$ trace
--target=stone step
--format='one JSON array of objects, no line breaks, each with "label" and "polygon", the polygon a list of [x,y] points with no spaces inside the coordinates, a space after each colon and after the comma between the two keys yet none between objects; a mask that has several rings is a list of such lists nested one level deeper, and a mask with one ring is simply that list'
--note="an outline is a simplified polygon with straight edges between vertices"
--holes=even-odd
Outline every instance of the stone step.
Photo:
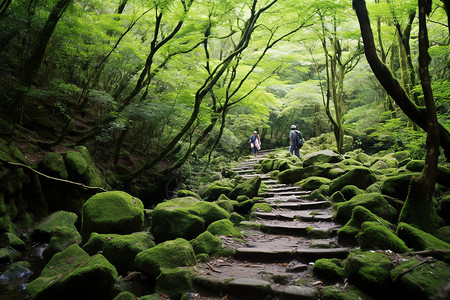
[{"label": "stone step", "polygon": [[340,228],[335,227],[333,223],[327,222],[320,222],[320,226],[315,226],[316,224],[307,222],[303,222],[293,221],[292,222],[282,221],[278,222],[274,221],[270,222],[271,221],[258,220],[260,221],[244,221],[240,223],[241,227],[260,231],[265,233],[272,234],[285,235],[306,237],[310,236],[312,237],[316,236],[320,236],[320,238],[327,237],[332,237],[336,236],[337,232]]},{"label": "stone step", "polygon": [[267,192],[274,193],[292,191],[296,191],[300,190],[300,187],[296,186],[288,186],[284,184],[282,186],[278,187],[274,187],[268,190]]},{"label": "stone step", "polygon": [[288,261],[295,259],[301,262],[312,262],[322,258],[338,258],[342,259],[347,257],[350,252],[350,248],[329,248],[325,249],[317,248],[288,249],[276,249],[254,248],[236,248],[235,258],[237,259],[249,261],[272,261],[276,262],[283,261]]},{"label": "stone step", "polygon": [[329,211],[322,212],[312,211],[306,210],[308,211],[289,211],[267,212],[253,212],[251,216],[262,219],[275,220],[286,220],[291,221],[295,220],[306,221],[332,221],[332,215]]},{"label": "stone step", "polygon": [[273,192],[269,190],[269,191],[264,192],[263,194],[265,197],[286,196],[306,196],[310,194],[311,192],[312,191],[308,191],[290,190],[277,192]]},{"label": "stone step", "polygon": [[320,209],[329,208],[331,205],[329,201],[304,202],[292,202],[294,201],[276,203],[275,201],[268,201],[269,204],[274,208],[279,209],[300,210]]}]

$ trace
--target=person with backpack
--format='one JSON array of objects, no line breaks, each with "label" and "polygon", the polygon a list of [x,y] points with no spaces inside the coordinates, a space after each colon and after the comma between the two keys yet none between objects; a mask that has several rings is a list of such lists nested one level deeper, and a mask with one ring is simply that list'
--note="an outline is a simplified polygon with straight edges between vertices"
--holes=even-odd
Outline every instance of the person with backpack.
[{"label": "person with backpack", "polygon": [[289,135],[290,145],[290,150],[289,150],[291,154],[295,153],[296,156],[299,157],[299,151],[300,149],[303,145],[303,138],[302,133],[298,130],[296,129],[296,125],[291,125],[291,130]]},{"label": "person with backpack", "polygon": [[249,140],[251,147],[253,155],[256,155],[258,150],[260,150],[261,146],[260,138],[257,132],[258,131],[253,131],[255,132],[251,135]]}]

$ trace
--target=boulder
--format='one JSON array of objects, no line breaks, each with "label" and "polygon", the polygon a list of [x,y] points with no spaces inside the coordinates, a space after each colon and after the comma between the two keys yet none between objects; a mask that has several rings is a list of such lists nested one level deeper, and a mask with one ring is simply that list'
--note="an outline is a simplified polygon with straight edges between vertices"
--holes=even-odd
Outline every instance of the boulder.
[{"label": "boulder", "polygon": [[430,234],[423,231],[406,223],[402,222],[397,225],[397,235],[403,240],[404,240],[407,246],[414,249],[416,251],[418,251],[435,248],[440,249],[450,249],[450,244],[447,243]]},{"label": "boulder", "polygon": [[334,193],[329,197],[329,199],[332,203],[345,202],[346,200],[346,199],[342,193],[341,191],[338,191]]},{"label": "boulder", "polygon": [[86,291],[89,291],[89,297],[93,298],[101,299],[110,292],[118,275],[116,270],[103,255],[99,254],[90,256],[77,245],[75,244],[60,253],[55,254],[42,271],[41,275],[30,283],[27,287],[26,291],[30,294],[30,299],[61,299],[66,298],[69,294],[71,299],[86,298]]},{"label": "boulder", "polygon": [[319,259],[315,261],[314,265],[312,270],[314,275],[322,279],[334,282],[338,282],[342,281],[346,276],[344,269],[342,265],[342,261],[336,258],[330,259]]},{"label": "boulder", "polygon": [[120,273],[133,270],[134,260],[137,254],[143,251],[151,248],[156,245],[148,232],[137,232],[128,235],[110,234],[104,234],[92,233],[83,248],[88,254],[93,255],[100,252],[113,264]]},{"label": "boulder", "polygon": [[125,192],[119,191],[112,191],[99,193],[88,199],[82,208],[82,216],[81,233],[84,241],[87,240],[92,232],[103,233],[107,233],[128,234],[142,230],[144,222],[144,206],[140,199],[132,196]]},{"label": "boulder", "polygon": [[388,256],[384,254],[375,252],[355,252],[350,254],[346,260],[345,266],[345,270],[348,275],[349,282],[356,285],[356,286],[373,294],[381,294],[389,289],[390,283],[391,282],[390,273],[393,265]]},{"label": "boulder", "polygon": [[349,158],[347,158],[336,164],[343,169],[345,169],[349,166],[362,166],[364,165],[360,162],[356,160]]},{"label": "boulder", "polygon": [[381,224],[377,222],[364,222],[361,226],[361,231],[356,237],[359,246],[363,249],[378,250],[376,249],[385,250],[391,250],[397,253],[402,253],[409,252],[409,248],[405,244],[394,232]]},{"label": "boulder", "polygon": [[450,243],[450,226],[445,226],[440,228],[439,228],[436,233],[436,237],[437,237],[441,240],[447,243]]},{"label": "boulder", "polygon": [[33,239],[45,242],[49,242],[56,227],[64,227],[74,230],[72,231],[77,231],[75,224],[78,220],[78,216],[73,212],[61,211],[57,211],[48,216],[39,222],[35,227],[32,234]]},{"label": "boulder", "polygon": [[70,227],[64,226],[57,226],[53,228],[51,234],[51,238],[49,243],[47,247],[43,252],[44,258],[49,259],[55,254],[59,252],[63,251],[73,244],[79,244],[82,240],[81,236],[77,230]]},{"label": "boulder", "polygon": [[344,186],[350,185],[354,185],[361,189],[365,189],[377,181],[376,177],[370,169],[363,167],[355,167],[350,169],[347,173],[333,180],[330,184],[330,192],[331,194],[337,191],[341,191]]},{"label": "boulder", "polygon": [[3,270],[0,276],[0,284],[3,286],[8,286],[9,289],[14,287],[19,288],[19,285],[23,283],[23,281],[27,279],[32,275],[33,275],[33,271],[31,271],[31,264],[26,261],[18,261],[9,264],[3,268]]},{"label": "boulder", "polygon": [[176,192],[178,198],[189,197],[193,197],[198,199],[201,200],[201,196],[196,193],[192,191],[188,190],[178,190],[177,193]]},{"label": "boulder", "polygon": [[371,167],[371,169],[376,170],[380,170],[389,169],[389,167],[387,163],[385,161],[381,160],[377,160]]},{"label": "boulder", "polygon": [[162,268],[160,275],[157,277],[156,282],[155,291],[161,294],[170,296],[170,299],[182,299],[182,296],[188,291],[192,289],[193,276],[194,272],[193,270],[184,268],[168,269]]},{"label": "boulder", "polygon": [[362,163],[363,165],[368,166],[372,165],[374,159],[370,156],[362,152],[357,154],[354,157],[354,159]]},{"label": "boulder", "polygon": [[357,186],[353,185],[345,185],[341,190],[342,193],[345,198],[346,199],[350,200],[351,199],[355,196],[360,194],[364,194],[365,192],[365,191],[358,188]]},{"label": "boulder", "polygon": [[208,226],[206,230],[217,236],[242,236],[242,234],[238,229],[234,227],[233,223],[229,220],[221,220],[214,222]]},{"label": "boulder", "polygon": [[17,250],[21,251],[26,249],[26,245],[24,241],[18,237],[15,233],[11,232],[5,232],[1,235],[0,240],[0,247],[3,247],[10,246]]},{"label": "boulder", "polygon": [[279,182],[284,183],[294,183],[313,176],[323,177],[327,178],[332,179],[336,178],[344,173],[345,171],[330,164],[324,164],[322,165],[317,165],[309,166],[302,168],[297,167],[286,170],[279,173],[277,178]]},{"label": "boulder", "polygon": [[429,261],[424,263],[415,257],[400,264],[391,271],[391,276],[394,283],[395,290],[399,290],[399,297],[406,299],[429,299],[433,300],[444,299],[448,299],[448,285],[450,281],[450,266],[442,261]]},{"label": "boulder", "polygon": [[61,154],[54,152],[48,152],[42,159],[39,164],[39,170],[43,173],[53,177],[55,177],[63,179],[68,179],[68,171],[67,171],[63,156]]},{"label": "boulder", "polygon": [[389,222],[374,214],[366,208],[362,206],[357,206],[353,208],[352,213],[351,219],[338,231],[338,237],[340,242],[347,243],[352,243],[350,244],[356,243],[356,236],[359,232],[362,224],[368,221],[373,222],[377,222],[388,228],[393,229],[393,225]]},{"label": "boulder", "polygon": [[349,286],[344,289],[336,285],[332,285],[330,286],[325,286],[322,291],[322,294],[320,299],[325,300],[361,300],[359,299],[369,300],[374,299],[371,297],[366,293],[354,286]]},{"label": "boulder", "polygon": [[65,155],[64,159],[69,176],[69,179],[76,181],[77,181],[82,178],[82,176],[86,173],[88,169],[88,165],[85,158],[84,157],[80,152],[76,151],[67,151]]},{"label": "boulder", "polygon": [[315,176],[311,176],[296,183],[295,185],[299,186],[303,189],[301,190],[314,190],[319,188],[320,186],[329,184],[331,181],[330,179],[322,177]]},{"label": "boulder", "polygon": [[380,189],[381,193],[386,195],[400,199],[405,200],[407,196],[411,177],[419,175],[421,173],[409,173],[400,175],[388,177],[382,181]]},{"label": "boulder", "polygon": [[251,209],[251,212],[271,212],[273,210],[270,204],[268,203],[255,203]]},{"label": "boulder", "polygon": [[196,255],[203,253],[205,253],[209,255],[215,255],[220,253],[222,249],[222,240],[208,231],[205,231],[196,238],[190,241],[191,244],[194,251]]},{"label": "boulder", "polygon": [[216,200],[223,194],[228,197],[231,193],[236,184],[231,180],[227,178],[221,180],[215,181],[208,186],[200,195],[208,201],[214,201]]},{"label": "boulder", "polygon": [[352,210],[357,206],[362,206],[366,208],[376,215],[381,217],[386,220],[391,221],[395,220],[397,215],[397,211],[383,198],[381,194],[377,193],[369,193],[365,194],[361,194],[354,197],[350,200],[345,202],[335,203],[334,206],[336,209],[335,220],[340,223],[345,223],[351,218]]},{"label": "boulder", "polygon": [[306,154],[303,157],[303,165],[304,167],[314,165],[319,165],[325,163],[337,163],[343,160],[343,156],[330,150],[322,150],[320,151],[314,152]]},{"label": "boulder", "polygon": [[255,177],[242,183],[237,185],[231,192],[230,196],[233,198],[237,198],[238,196],[242,195],[246,196],[250,198],[256,197],[258,195],[258,191],[260,187],[261,183],[261,178],[258,176]]},{"label": "boulder", "polygon": [[177,239],[163,242],[149,249],[143,251],[137,254],[134,261],[136,269],[148,275],[154,279],[160,274],[162,268],[167,268],[171,269],[181,267],[192,266],[196,264],[196,260],[194,251],[191,245],[187,240],[180,238]]}]

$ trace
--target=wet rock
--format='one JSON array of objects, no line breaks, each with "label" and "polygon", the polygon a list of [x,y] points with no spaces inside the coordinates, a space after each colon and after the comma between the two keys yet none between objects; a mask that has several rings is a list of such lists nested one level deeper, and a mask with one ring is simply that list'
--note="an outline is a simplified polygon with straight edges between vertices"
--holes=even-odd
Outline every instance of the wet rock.
[{"label": "wet rock", "polygon": [[161,272],[161,268],[168,268],[170,269],[180,267],[192,266],[196,264],[196,260],[194,251],[191,245],[187,240],[180,238],[179,239],[164,242],[144,251],[143,251],[136,255],[135,262],[136,269],[143,272],[152,278],[156,278]]},{"label": "wet rock", "polygon": [[81,233],[84,241],[87,240],[92,232],[103,233],[107,233],[128,234],[142,230],[144,222],[144,207],[141,200],[126,193],[121,191],[110,191],[96,194],[87,200],[82,209],[82,216]]},{"label": "wet rock", "polygon": [[128,235],[110,234],[102,234],[92,233],[87,242],[83,247],[83,248],[88,254],[93,255],[100,252],[113,264],[120,273],[127,271],[133,270],[134,260],[137,254],[155,246],[155,243],[148,232],[137,232]]},{"label": "wet rock", "polygon": [[15,262],[8,265],[4,271],[0,274],[0,284],[5,285],[15,285],[22,282],[24,280],[25,280],[33,274],[33,273],[30,269],[31,265],[28,262],[24,261],[18,261],[20,262]]},{"label": "wet rock", "polygon": [[27,290],[31,299],[61,299],[69,296],[73,299],[86,297],[86,291],[89,291],[89,297],[94,298],[102,298],[111,291],[114,282],[118,275],[116,269],[106,259],[103,255],[98,254],[91,257],[77,245],[72,245],[64,251],[55,255],[48,263],[43,270],[40,276],[34,280],[28,285]]},{"label": "wet rock", "polygon": [[342,193],[345,199],[349,200],[353,198],[354,196],[365,193],[365,191],[358,188],[357,186],[353,185],[346,185],[348,186],[344,186],[341,190],[341,194]]},{"label": "wet rock", "polygon": [[22,256],[21,253],[16,250],[10,246],[8,246],[6,247],[0,248],[0,264],[7,263],[18,259]]},{"label": "wet rock", "polygon": [[356,237],[359,246],[363,249],[369,249],[374,250],[378,249],[385,250],[391,250],[397,253],[404,253],[409,251],[409,249],[401,239],[392,231],[378,222],[364,222],[361,226],[361,231]]}]

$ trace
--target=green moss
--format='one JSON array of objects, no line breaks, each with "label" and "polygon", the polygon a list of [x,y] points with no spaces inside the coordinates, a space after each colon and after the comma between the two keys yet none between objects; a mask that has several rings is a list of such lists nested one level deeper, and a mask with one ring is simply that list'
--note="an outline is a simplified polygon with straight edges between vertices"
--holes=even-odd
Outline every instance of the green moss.
[{"label": "green moss", "polygon": [[251,209],[251,212],[259,211],[266,212],[271,212],[273,210],[269,203],[255,203]]},{"label": "green moss", "polygon": [[100,252],[115,266],[120,273],[127,271],[133,270],[135,256],[139,253],[155,246],[155,244],[148,232],[137,232],[128,235],[110,234],[102,234],[92,233],[89,239],[82,249],[91,255]]},{"label": "green moss", "polygon": [[169,295],[173,299],[179,299],[184,293],[192,288],[192,283],[193,271],[189,269],[184,269],[179,268],[175,269],[169,269],[163,268],[160,275],[157,277],[155,291],[160,293]]},{"label": "green moss", "polygon": [[370,156],[365,153],[359,153],[355,155],[354,159],[364,164],[365,165],[371,165],[374,159]]},{"label": "green moss", "polygon": [[307,196],[307,199],[315,201],[325,201],[328,199],[317,189],[313,191]]},{"label": "green moss", "polygon": [[184,197],[193,197],[199,199],[201,199],[200,195],[199,195],[196,193],[192,191],[188,190],[178,190],[177,193],[177,197],[183,198]]},{"label": "green moss", "polygon": [[173,268],[191,266],[196,265],[196,260],[194,251],[191,245],[187,240],[180,238],[179,239],[164,242],[144,251],[143,251],[136,255],[135,262],[136,269],[145,273],[152,278],[156,278],[161,272],[161,268]]},{"label": "green moss", "polygon": [[337,191],[340,191],[344,187],[348,185],[352,185],[356,186],[361,189],[365,189],[377,181],[376,177],[373,172],[369,169],[364,167],[353,167],[345,174],[333,180],[330,184],[330,192],[331,194]]},{"label": "green moss", "polygon": [[345,261],[345,270],[348,275],[350,282],[365,290],[375,292],[375,293],[387,290],[390,282],[390,271],[392,268],[392,264],[388,256],[384,254],[375,252],[360,252],[358,253],[351,253]]},{"label": "green moss", "polygon": [[314,239],[325,239],[330,237],[330,233],[329,230],[318,229],[311,227],[307,226],[309,227],[306,227],[306,233],[309,238]]},{"label": "green moss", "polygon": [[320,186],[319,189],[318,189],[321,194],[325,196],[329,196],[330,195],[329,192],[329,184],[324,184]]},{"label": "green moss", "polygon": [[338,231],[338,236],[340,241],[353,243],[356,242],[355,236],[359,233],[362,224],[367,221],[377,222],[388,228],[393,228],[393,225],[389,222],[374,214],[366,208],[362,206],[355,206],[352,211],[352,216],[350,220]]},{"label": "green moss", "polygon": [[52,236],[49,243],[47,247],[43,252],[43,256],[46,258],[51,258],[53,255],[66,249],[73,244],[77,244],[81,242],[81,236],[78,231],[70,227],[64,226],[57,226],[53,228],[51,234]]},{"label": "green moss", "polygon": [[240,195],[236,197],[236,201],[238,202],[242,202],[246,201],[250,199],[248,196],[244,195]]},{"label": "green moss", "polygon": [[231,213],[229,220],[235,225],[239,225],[242,221],[245,221],[245,218],[239,214],[235,212]]},{"label": "green moss", "polygon": [[248,214],[255,203],[256,201],[253,199],[249,199],[249,200],[239,203],[235,203],[234,206],[234,211],[240,214],[246,215]]},{"label": "green moss", "polygon": [[378,216],[389,221],[394,220],[397,215],[397,211],[383,198],[381,194],[377,193],[369,193],[365,194],[361,194],[354,197],[350,200],[345,202],[339,203],[335,203],[334,205],[337,209],[335,217],[337,222],[342,223],[347,222],[351,218],[352,210],[357,206],[362,206],[366,208]]},{"label": "green moss", "polygon": [[82,298],[86,296],[86,291],[90,291],[89,296],[95,298],[101,298],[111,290],[114,282],[118,275],[114,267],[106,259],[103,255],[99,254],[91,257],[77,245],[72,245],[64,251],[59,253],[55,254],[42,271],[41,275],[30,283],[26,289],[29,294],[31,299],[61,299],[68,295],[72,298]]},{"label": "green moss", "polygon": [[132,293],[128,291],[124,291],[122,292],[116,296],[113,300],[136,300],[136,296]]},{"label": "green moss", "polygon": [[240,184],[239,184],[233,189],[231,193],[231,197],[236,198],[240,195],[244,195],[250,198],[256,197],[258,195],[258,191],[261,184],[261,177],[257,176]]},{"label": "green moss", "polygon": [[234,226],[232,222],[224,219],[225,220],[221,220],[214,222],[207,227],[207,231],[211,232],[214,235],[218,235],[216,236],[222,235],[226,236],[230,235],[235,236],[242,236],[242,233],[236,228]]},{"label": "green moss", "polygon": [[[410,260],[402,263],[391,271],[391,275],[397,289],[402,291],[402,297],[413,299],[442,299],[440,293],[450,280],[450,266],[444,262],[438,261],[430,261],[418,265],[422,262],[415,258]],[[402,273],[408,270],[409,271],[403,274]]]},{"label": "green moss", "polygon": [[342,194],[344,195],[345,199],[349,200],[353,198],[354,196],[365,193],[366,192],[353,185],[347,185],[341,189]]},{"label": "green moss", "polygon": [[223,194],[228,197],[235,186],[235,183],[233,182],[229,179],[222,179],[224,180],[215,181],[208,186],[201,194],[201,196],[205,198],[209,201],[214,201],[216,200]]},{"label": "green moss", "polygon": [[190,242],[192,246],[195,253],[195,254],[206,253],[209,255],[215,255],[220,253],[222,249],[222,243],[221,239],[215,236],[206,230],[205,232],[201,234]]},{"label": "green moss", "polygon": [[33,232],[33,238],[39,240],[47,242],[49,241],[52,235],[53,230],[57,227],[64,227],[72,229],[73,231],[77,231],[75,224],[78,218],[76,214],[72,212],[62,211],[58,211],[53,213],[38,223],[35,228]]},{"label": "green moss", "polygon": [[237,202],[238,201],[228,200],[218,200],[213,203],[215,203],[220,207],[224,209],[229,213],[232,213],[234,210],[234,206]]},{"label": "green moss", "polygon": [[73,180],[77,180],[81,178],[87,171],[88,169],[88,165],[84,157],[80,152],[76,151],[67,151],[64,158],[66,166],[69,176],[69,178]]},{"label": "green moss", "polygon": [[12,261],[16,260],[21,257],[21,256],[20,252],[19,252],[10,246],[8,246],[6,247],[0,248],[0,264],[8,263]]},{"label": "green moss", "polygon": [[450,243],[450,226],[446,226],[439,228],[436,234],[436,237],[443,241],[447,243]]},{"label": "green moss", "polygon": [[335,282],[337,281],[341,281],[346,277],[345,272],[341,262],[339,259],[334,258],[332,259],[319,259],[315,262],[312,270],[314,275],[322,279],[323,279]]},{"label": "green moss", "polygon": [[16,235],[15,233],[11,232],[4,232],[2,236],[7,246],[10,246],[17,250],[25,250],[26,246],[25,242]]},{"label": "green moss", "polygon": [[402,222],[398,224],[397,231],[398,236],[405,241],[406,245],[407,245],[417,251],[434,248],[441,249],[450,249],[450,244],[447,243],[430,234],[423,231],[406,223]]},{"label": "green moss", "polygon": [[346,200],[344,196],[341,191],[338,191],[334,193],[330,196],[329,200],[334,203],[345,202]]},{"label": "green moss", "polygon": [[39,169],[44,173],[51,176],[64,179],[68,179],[68,172],[63,158],[61,154],[54,152],[48,152],[42,159],[39,164]]},{"label": "green moss", "polygon": [[213,222],[222,219],[228,219],[231,215],[225,210],[214,203],[202,201],[197,203],[186,209],[191,213],[197,215],[205,220],[205,226],[207,226]]},{"label": "green moss", "polygon": [[354,286],[350,286],[344,289],[338,286],[334,285],[332,286],[328,286],[324,287],[322,291],[322,295],[320,299],[327,300],[368,300],[372,299],[369,295],[360,290]]},{"label": "green moss", "polygon": [[300,181],[295,184],[295,185],[299,186],[304,190],[314,190],[319,188],[320,186],[329,184],[331,181],[330,179],[322,177],[314,176],[307,178]]},{"label": "green moss", "polygon": [[402,253],[410,251],[405,244],[400,238],[396,236],[394,232],[379,223],[375,222],[364,222],[361,227],[360,233],[356,236],[359,246],[363,249],[372,249],[391,250],[397,253]]},{"label": "green moss", "polygon": [[81,232],[84,242],[92,232],[103,233],[110,233],[127,234],[141,230],[144,223],[144,207],[141,200],[126,193],[121,191],[112,191],[97,194],[88,199],[82,208],[82,217]]},{"label": "green moss", "polygon": [[205,263],[205,262],[209,262],[210,260],[210,256],[206,253],[199,253],[201,254],[197,254],[196,257],[197,261]]}]

